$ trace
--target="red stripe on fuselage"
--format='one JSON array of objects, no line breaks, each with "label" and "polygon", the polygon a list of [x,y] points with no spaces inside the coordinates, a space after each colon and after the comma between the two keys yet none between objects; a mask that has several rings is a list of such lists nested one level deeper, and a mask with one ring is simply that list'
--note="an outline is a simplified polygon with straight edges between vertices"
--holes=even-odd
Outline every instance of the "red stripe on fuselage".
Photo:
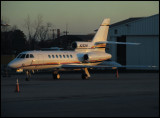
[{"label": "red stripe on fuselage", "polygon": [[[51,65],[55,65],[68,64],[78,64],[82,63],[83,64],[82,62],[78,61],[76,62],[69,62],[55,63],[50,63],[38,64],[26,65],[18,67],[17,68],[25,67],[32,66],[38,66]],[[89,63],[92,62],[90,63],[97,62],[98,62],[106,60],[107,59],[103,59],[99,60],[91,60],[87,63]]]}]

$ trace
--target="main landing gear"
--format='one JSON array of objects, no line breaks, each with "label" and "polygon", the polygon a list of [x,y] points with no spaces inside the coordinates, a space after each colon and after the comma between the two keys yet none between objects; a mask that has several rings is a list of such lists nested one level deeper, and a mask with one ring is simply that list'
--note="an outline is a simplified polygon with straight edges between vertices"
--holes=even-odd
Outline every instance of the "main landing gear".
[{"label": "main landing gear", "polygon": [[[89,79],[90,75],[89,70],[88,72],[88,68],[84,68],[82,69],[83,71],[81,76],[83,80],[85,80]],[[52,75],[53,75],[53,79],[55,80],[59,80],[60,78],[60,73],[59,75],[58,71],[54,71]]]},{"label": "main landing gear", "polygon": [[81,76],[83,80],[85,80],[89,79],[90,76],[89,72],[87,68],[83,68],[83,71]]},{"label": "main landing gear", "polygon": [[60,73],[59,75],[58,71],[54,71],[53,74],[53,79],[57,80],[60,79]]}]

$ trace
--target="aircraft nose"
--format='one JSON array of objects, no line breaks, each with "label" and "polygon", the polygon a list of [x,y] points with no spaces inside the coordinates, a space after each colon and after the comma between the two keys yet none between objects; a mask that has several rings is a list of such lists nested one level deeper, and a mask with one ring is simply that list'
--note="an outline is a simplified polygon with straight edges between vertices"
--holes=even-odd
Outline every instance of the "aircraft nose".
[{"label": "aircraft nose", "polygon": [[11,61],[8,65],[8,67],[12,68],[16,68],[16,65]]}]

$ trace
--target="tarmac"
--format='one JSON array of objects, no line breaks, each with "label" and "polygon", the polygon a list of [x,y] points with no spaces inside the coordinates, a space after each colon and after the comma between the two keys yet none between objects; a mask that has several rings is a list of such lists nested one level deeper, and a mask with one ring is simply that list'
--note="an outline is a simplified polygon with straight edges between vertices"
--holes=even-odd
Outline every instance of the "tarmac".
[{"label": "tarmac", "polygon": [[[1,74],[1,117],[159,117],[159,73],[119,73],[119,78],[116,78],[115,73],[92,73],[90,80],[81,80],[81,73],[71,73],[63,73],[60,80],[52,80],[52,74],[33,74],[30,81],[25,81],[25,75],[11,75],[11,77],[3,77]],[[16,88],[16,83],[17,77],[19,82],[19,93],[15,92]]]}]

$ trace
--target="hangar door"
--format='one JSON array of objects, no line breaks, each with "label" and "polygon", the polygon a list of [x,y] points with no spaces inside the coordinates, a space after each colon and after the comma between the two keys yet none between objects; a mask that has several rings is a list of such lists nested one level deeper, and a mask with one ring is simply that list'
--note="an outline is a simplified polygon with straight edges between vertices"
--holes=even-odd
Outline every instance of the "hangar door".
[{"label": "hangar door", "polygon": [[[126,65],[126,45],[125,44],[123,45],[122,43],[121,45],[117,45],[117,62],[123,65]],[[122,37],[117,37],[117,42],[126,42],[126,36],[120,36]]]},{"label": "hangar door", "polygon": [[[126,64],[129,65],[147,65],[158,66],[159,64],[159,36],[149,35],[142,35],[140,36],[127,36],[126,39],[127,42],[140,43],[140,45],[137,45],[133,46],[127,45],[126,54]],[[158,68],[131,68],[134,69],[156,70],[157,69],[158,71]]]}]

